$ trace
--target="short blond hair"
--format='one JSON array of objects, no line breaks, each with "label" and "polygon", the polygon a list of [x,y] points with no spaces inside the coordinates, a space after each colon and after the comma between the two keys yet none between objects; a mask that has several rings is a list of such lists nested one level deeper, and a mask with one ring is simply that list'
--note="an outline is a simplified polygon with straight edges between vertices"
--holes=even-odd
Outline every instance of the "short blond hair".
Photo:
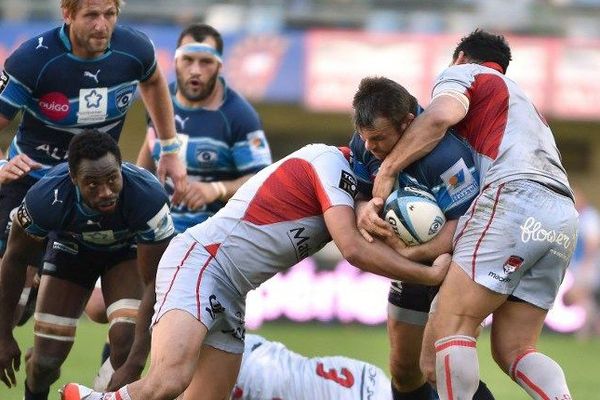
[{"label": "short blond hair", "polygon": [[[62,9],[66,9],[67,10],[69,14],[73,15],[74,14],[80,9],[82,0],[61,0],[60,5]],[[120,13],[120,9],[125,4],[124,0],[112,0],[114,3],[117,9],[117,13]]]}]

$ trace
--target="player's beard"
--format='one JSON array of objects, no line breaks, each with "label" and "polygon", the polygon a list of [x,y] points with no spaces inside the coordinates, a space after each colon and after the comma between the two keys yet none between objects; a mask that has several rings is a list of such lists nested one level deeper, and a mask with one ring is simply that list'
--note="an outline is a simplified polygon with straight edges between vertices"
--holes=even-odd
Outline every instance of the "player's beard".
[{"label": "player's beard", "polygon": [[197,88],[193,88],[184,81],[183,78],[178,77],[177,82],[178,88],[186,99],[191,102],[196,102],[203,101],[211,95],[215,89],[216,84],[218,77],[218,73],[216,73],[204,84],[200,84]]},{"label": "player's beard", "polygon": [[84,49],[88,54],[96,56],[100,55],[105,52],[108,47],[110,40],[110,35],[107,36],[100,39],[96,37],[92,34],[84,35],[76,35],[75,38],[80,48]]}]

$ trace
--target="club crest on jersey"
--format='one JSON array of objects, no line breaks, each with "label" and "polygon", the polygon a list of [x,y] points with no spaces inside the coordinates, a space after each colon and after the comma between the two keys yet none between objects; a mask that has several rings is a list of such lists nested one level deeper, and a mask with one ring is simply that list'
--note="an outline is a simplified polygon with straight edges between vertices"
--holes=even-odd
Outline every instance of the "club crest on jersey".
[{"label": "club crest on jersey", "polygon": [[519,269],[522,265],[524,261],[522,257],[514,255],[511,255],[505,262],[503,266],[503,271],[504,269],[505,274],[510,274],[514,272]]},{"label": "club crest on jersey", "polygon": [[134,88],[129,87],[121,89],[115,93],[115,98],[116,106],[119,112],[123,114],[127,111],[131,104],[131,101],[133,97],[134,92]]},{"label": "club crest on jersey", "polygon": [[440,175],[448,191],[448,193],[455,203],[472,195],[478,191],[478,183],[462,158]]},{"label": "club crest on jersey", "polygon": [[353,198],[355,198],[357,191],[357,182],[355,177],[351,174],[346,171],[342,170],[339,185],[340,188],[345,191]]},{"label": "club crest on jersey", "polygon": [[89,89],[80,89],[79,94],[79,110],[77,114],[78,119],[77,120],[78,123],[96,123],[105,121],[107,116],[107,104],[108,92],[107,88],[93,88]]},{"label": "club crest on jersey", "polygon": [[0,94],[2,93],[8,84],[9,80],[9,76],[3,71],[1,75],[0,76]]},{"label": "club crest on jersey", "polygon": [[209,168],[215,165],[218,159],[218,155],[216,151],[212,150],[203,149],[197,148],[196,151],[196,159],[202,168]]}]

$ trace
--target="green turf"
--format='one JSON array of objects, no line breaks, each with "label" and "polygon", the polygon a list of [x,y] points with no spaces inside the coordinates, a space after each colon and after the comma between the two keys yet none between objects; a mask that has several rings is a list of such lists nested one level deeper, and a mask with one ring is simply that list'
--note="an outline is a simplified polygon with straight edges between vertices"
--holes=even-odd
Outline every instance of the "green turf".
[{"label": "green turf", "polygon": [[[368,361],[381,367],[387,372],[387,339],[384,327],[366,327],[357,325],[269,323],[256,332],[266,337],[286,343],[288,347],[307,356],[324,355],[343,355]],[[600,371],[598,360],[600,353],[600,338],[586,343],[578,342],[568,335],[544,334],[540,342],[539,349],[554,358],[563,366],[569,382],[574,400],[591,400],[600,398],[600,386],[597,382]],[[105,327],[82,320],[78,328],[77,340],[71,353],[63,368],[61,377],[51,390],[50,399],[58,399],[56,390],[65,382],[76,381],[83,383],[90,383],[99,365],[100,352],[105,335]],[[525,400],[529,398],[496,367],[489,354],[489,336],[485,331],[478,344],[482,376],[498,400]],[[0,400],[21,400],[23,396],[23,367],[18,377],[18,387],[9,390],[3,384],[0,388]],[[23,353],[32,342],[31,323],[15,331]]]}]

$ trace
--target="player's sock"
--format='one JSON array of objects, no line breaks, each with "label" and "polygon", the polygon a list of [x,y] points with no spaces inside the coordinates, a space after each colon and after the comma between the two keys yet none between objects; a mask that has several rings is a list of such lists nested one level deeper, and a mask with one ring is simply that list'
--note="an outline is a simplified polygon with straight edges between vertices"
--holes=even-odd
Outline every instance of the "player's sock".
[{"label": "player's sock", "polygon": [[113,392],[110,397],[107,398],[107,400],[132,400],[129,394],[127,389],[127,385],[118,390],[117,392]]},{"label": "player's sock", "polygon": [[110,356],[110,346],[108,342],[104,342],[106,343],[104,344],[101,356],[101,366]]},{"label": "player's sock", "polygon": [[566,381],[563,371],[559,364],[547,356],[532,349],[517,357],[511,366],[510,371],[510,376],[514,380],[534,399],[545,399],[570,400],[571,396]]},{"label": "player's sock", "polygon": [[495,400],[495,398],[487,386],[484,382],[480,380],[479,385],[475,394],[473,397],[473,400]]},{"label": "player's sock", "polygon": [[412,391],[408,392],[399,392],[392,383],[391,385],[392,389],[392,396],[393,400],[431,400],[435,399],[435,394],[430,384],[425,382],[422,386]]},{"label": "player's sock", "polygon": [[49,388],[43,392],[38,393],[34,393],[29,389],[26,379],[24,383],[25,391],[24,400],[48,400]]},{"label": "player's sock", "polygon": [[441,339],[435,342],[436,356],[436,377],[438,393],[441,400],[456,399],[472,399],[477,389],[479,382],[479,368],[476,347],[476,341],[473,337],[462,335],[453,335]]}]

